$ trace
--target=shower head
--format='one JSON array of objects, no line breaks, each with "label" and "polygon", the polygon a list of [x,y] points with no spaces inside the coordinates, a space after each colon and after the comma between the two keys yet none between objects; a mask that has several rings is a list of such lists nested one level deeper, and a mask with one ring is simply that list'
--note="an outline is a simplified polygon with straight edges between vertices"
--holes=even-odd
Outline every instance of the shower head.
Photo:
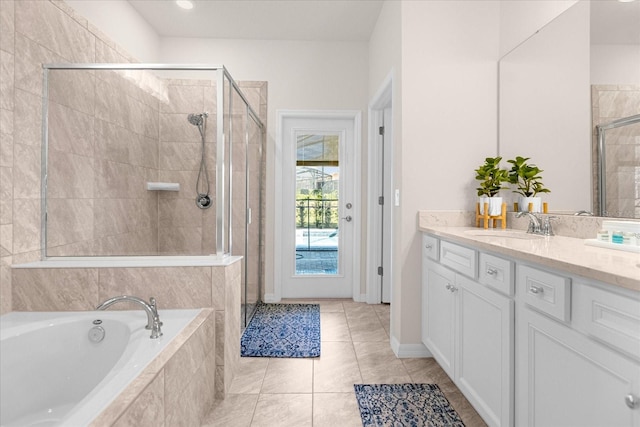
[{"label": "shower head", "polygon": [[204,112],[198,114],[192,113],[188,115],[188,121],[192,124],[196,126],[201,126],[203,123],[204,119],[208,117],[208,113]]}]

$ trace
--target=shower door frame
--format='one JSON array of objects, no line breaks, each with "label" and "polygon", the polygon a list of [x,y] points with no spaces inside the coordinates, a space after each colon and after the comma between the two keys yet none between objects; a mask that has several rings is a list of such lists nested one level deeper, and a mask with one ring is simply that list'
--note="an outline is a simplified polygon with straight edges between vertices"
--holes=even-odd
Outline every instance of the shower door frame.
[{"label": "shower door frame", "polygon": [[640,114],[639,114],[612,121],[608,123],[599,125],[596,126],[597,138],[598,177],[598,212],[598,216],[608,216],[606,204],[607,200],[606,181],[606,131],[609,130],[615,129],[640,122]]},{"label": "shower door frame", "polygon": [[[225,188],[229,188],[229,200],[232,200],[231,173],[228,184],[224,179],[225,173],[224,90],[225,77],[230,85],[230,92],[233,88],[246,105],[248,115],[258,126],[261,132],[260,151],[264,156],[265,127],[228,71],[223,65],[173,64],[137,63],[48,63],[42,65],[43,71],[42,123],[41,178],[41,259],[45,260],[58,257],[47,257],[47,188],[48,166],[48,114],[49,92],[49,70],[129,70],[192,71],[211,71],[216,73],[217,96],[216,105],[217,134],[216,143],[216,258],[226,258],[232,253],[232,207],[230,202],[227,213],[229,225],[225,235]],[[245,252],[248,245],[248,236],[245,232],[244,240]],[[230,147],[232,147],[232,126],[229,130]],[[232,170],[232,158],[229,152],[229,169]],[[261,197],[264,189],[261,181],[259,192]],[[260,221],[259,236],[262,236],[262,221]],[[261,199],[259,217],[263,216]],[[228,235],[228,247],[225,249],[225,239]],[[262,263],[260,252],[259,266]],[[231,98],[228,105],[232,108]]]}]

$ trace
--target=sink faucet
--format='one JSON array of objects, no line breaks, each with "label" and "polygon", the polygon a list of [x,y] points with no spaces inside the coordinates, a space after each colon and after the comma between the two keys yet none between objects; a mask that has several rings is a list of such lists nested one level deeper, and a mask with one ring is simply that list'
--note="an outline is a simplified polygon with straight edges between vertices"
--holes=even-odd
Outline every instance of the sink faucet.
[{"label": "sink faucet", "polygon": [[519,218],[527,214],[530,220],[528,228],[526,233],[537,234],[542,234],[540,218],[533,213],[526,211],[522,212],[518,212],[515,216]]},{"label": "sink faucet", "polygon": [[155,298],[151,297],[149,303],[137,297],[132,296],[122,295],[123,296],[118,296],[108,299],[96,307],[96,310],[104,310],[114,304],[121,302],[133,302],[142,306],[146,313],[148,320],[146,328],[151,330],[151,339],[156,339],[162,336],[161,326],[163,325],[159,318]]}]

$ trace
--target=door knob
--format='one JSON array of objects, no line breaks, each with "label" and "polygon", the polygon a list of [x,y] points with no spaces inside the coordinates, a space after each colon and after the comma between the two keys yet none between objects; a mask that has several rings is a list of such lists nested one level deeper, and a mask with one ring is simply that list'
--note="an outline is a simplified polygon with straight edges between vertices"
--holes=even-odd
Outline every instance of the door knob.
[{"label": "door knob", "polygon": [[341,219],[343,219],[347,221],[347,222],[351,222],[352,220],[352,216],[348,215],[345,217]]}]

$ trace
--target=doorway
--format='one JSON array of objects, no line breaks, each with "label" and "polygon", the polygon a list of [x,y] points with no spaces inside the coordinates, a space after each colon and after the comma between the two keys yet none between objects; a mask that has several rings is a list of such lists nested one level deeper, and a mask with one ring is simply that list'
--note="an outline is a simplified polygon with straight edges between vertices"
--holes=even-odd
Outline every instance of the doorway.
[{"label": "doorway", "polygon": [[330,112],[278,111],[278,124],[276,172],[276,239],[275,292],[281,298],[338,298],[353,297],[356,287],[359,293],[359,243],[360,213],[358,192],[359,184],[359,141],[360,112]]}]

